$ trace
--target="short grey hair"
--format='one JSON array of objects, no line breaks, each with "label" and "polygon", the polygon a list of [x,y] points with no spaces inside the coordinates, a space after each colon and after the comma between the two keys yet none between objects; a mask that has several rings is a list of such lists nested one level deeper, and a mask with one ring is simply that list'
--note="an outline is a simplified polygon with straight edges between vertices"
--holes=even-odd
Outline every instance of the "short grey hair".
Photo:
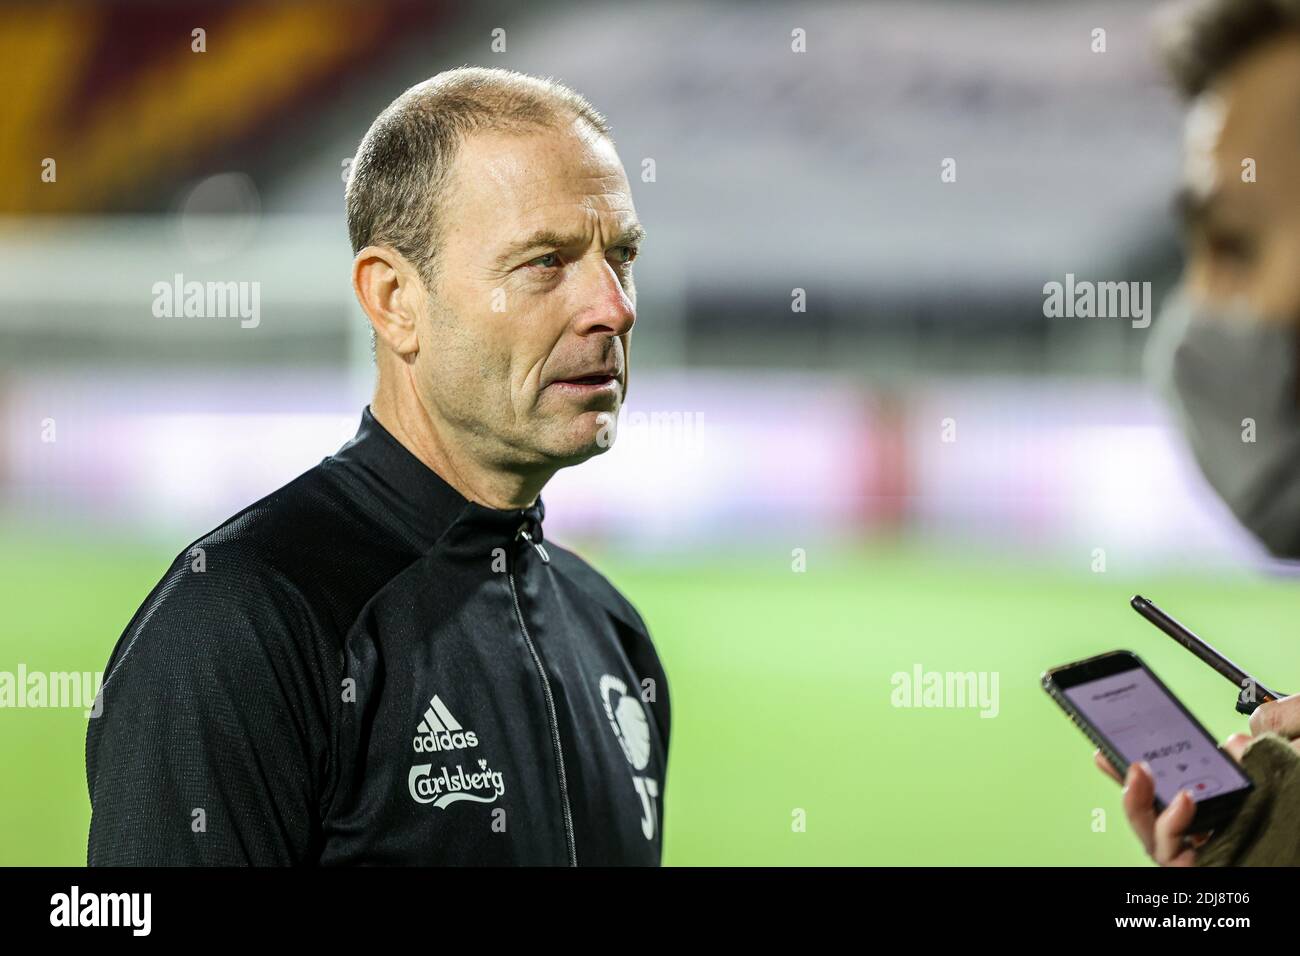
[{"label": "short grey hair", "polygon": [[1200,94],[1241,58],[1269,40],[1289,32],[1300,34],[1300,0],[1196,0],[1162,9],[1159,40],[1164,60],[1181,93],[1190,98]]},{"label": "short grey hair", "polygon": [[443,72],[405,91],[377,117],[361,141],[350,170],[346,191],[347,223],[353,254],[370,245],[385,245],[403,254],[419,271],[422,279],[431,288],[435,277],[435,251],[440,238],[440,206],[456,154],[467,135],[482,131],[525,132],[556,128],[580,118],[601,136],[612,138],[607,121],[583,96],[550,77],[540,78],[504,69],[464,67]]}]

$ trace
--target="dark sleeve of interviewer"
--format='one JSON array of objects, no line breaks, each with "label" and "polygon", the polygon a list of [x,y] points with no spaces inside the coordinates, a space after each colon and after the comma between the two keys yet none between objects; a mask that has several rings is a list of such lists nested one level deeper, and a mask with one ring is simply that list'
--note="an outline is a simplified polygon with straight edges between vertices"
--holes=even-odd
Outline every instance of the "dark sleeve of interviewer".
[{"label": "dark sleeve of interviewer", "polygon": [[1275,733],[1265,732],[1252,739],[1243,754],[1242,765],[1257,784],[1236,816],[1197,851],[1196,865],[1208,867],[1235,866],[1300,866],[1300,757],[1289,741]]}]

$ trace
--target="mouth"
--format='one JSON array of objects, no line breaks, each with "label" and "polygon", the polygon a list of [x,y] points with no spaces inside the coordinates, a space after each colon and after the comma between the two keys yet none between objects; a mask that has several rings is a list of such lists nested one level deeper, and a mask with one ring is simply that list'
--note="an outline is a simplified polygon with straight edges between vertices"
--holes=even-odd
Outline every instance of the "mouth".
[{"label": "mouth", "polygon": [[606,392],[613,393],[620,387],[618,378],[615,374],[601,373],[591,374],[563,379],[558,379],[550,383],[546,388],[576,395],[593,395]]},{"label": "mouth", "polygon": [[565,384],[588,385],[600,385],[615,380],[615,376],[607,374],[598,374],[600,373],[579,377],[559,380]]}]

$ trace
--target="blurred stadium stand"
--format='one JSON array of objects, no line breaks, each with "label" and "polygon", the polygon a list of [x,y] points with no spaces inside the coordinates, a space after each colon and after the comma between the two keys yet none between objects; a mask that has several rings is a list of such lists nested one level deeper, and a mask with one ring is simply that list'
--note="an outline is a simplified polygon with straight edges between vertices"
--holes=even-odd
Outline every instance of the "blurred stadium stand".
[{"label": "blurred stadium stand", "polygon": [[[546,495],[557,528],[654,546],[789,529],[984,538],[1055,549],[1087,544],[1102,518],[1151,558],[1255,553],[1202,487],[1136,375],[1143,333],[1122,319],[1044,319],[1042,284],[1065,277],[1152,281],[1158,298],[1178,270],[1168,205],[1176,177],[1180,111],[1151,56],[1149,3],[893,2],[797,6],[662,4],[528,8],[505,4],[244,2],[186,6],[111,1],[95,3],[15,3],[0,9],[0,50],[13,76],[0,144],[0,412],[4,425],[0,478],[9,515],[97,513],[170,525],[211,522],[312,464],[349,434],[370,385],[368,333],[349,291],[343,167],[373,116],[402,89],[443,69],[471,62],[558,76],[609,115],[650,238],[638,267],[639,319],[629,411],[646,416],[611,455],[558,477]],[[232,319],[157,319],[150,308],[154,283],[185,279],[259,282],[262,320],[253,330]],[[60,454],[40,443],[41,421],[59,422]],[[1107,29],[1108,53],[1092,54],[1086,39],[1095,25]],[[809,53],[790,53],[791,28],[807,30]],[[940,183],[940,163],[956,158],[957,183]],[[958,422],[958,442],[939,442],[943,419]],[[207,53],[190,52],[193,28],[206,30]],[[790,311],[794,288],[807,290],[807,312]],[[493,28],[506,29],[506,52],[491,51]],[[46,157],[57,160],[57,182],[39,176]],[[769,520],[744,527],[756,505]]]}]

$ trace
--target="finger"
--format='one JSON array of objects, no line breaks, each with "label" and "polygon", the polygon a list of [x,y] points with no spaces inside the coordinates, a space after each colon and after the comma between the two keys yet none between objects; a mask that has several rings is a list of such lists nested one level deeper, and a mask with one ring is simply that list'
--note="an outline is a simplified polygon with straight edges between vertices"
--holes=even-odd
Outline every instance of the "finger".
[{"label": "finger", "polygon": [[1123,784],[1123,779],[1098,748],[1094,753],[1094,762],[1099,769],[1119,784]]},{"label": "finger", "polygon": [[1131,827],[1139,839],[1148,855],[1154,855],[1154,831],[1156,815],[1153,803],[1154,793],[1154,780],[1143,764],[1134,763],[1130,765],[1123,789],[1123,806]]},{"label": "finger", "polygon": [[1247,734],[1241,733],[1235,733],[1227,738],[1222,746],[1238,763],[1242,762],[1244,754],[1246,748],[1253,738]]},{"label": "finger", "polygon": [[1185,844],[1183,839],[1195,815],[1195,803],[1189,792],[1182,790],[1155,821],[1155,850],[1153,857],[1161,866],[1192,866],[1195,860],[1195,850]]},{"label": "finger", "polygon": [[1272,731],[1288,739],[1300,738],[1300,695],[1293,695],[1279,700],[1261,704],[1250,716],[1249,724],[1252,736],[1257,736],[1266,731]]}]

